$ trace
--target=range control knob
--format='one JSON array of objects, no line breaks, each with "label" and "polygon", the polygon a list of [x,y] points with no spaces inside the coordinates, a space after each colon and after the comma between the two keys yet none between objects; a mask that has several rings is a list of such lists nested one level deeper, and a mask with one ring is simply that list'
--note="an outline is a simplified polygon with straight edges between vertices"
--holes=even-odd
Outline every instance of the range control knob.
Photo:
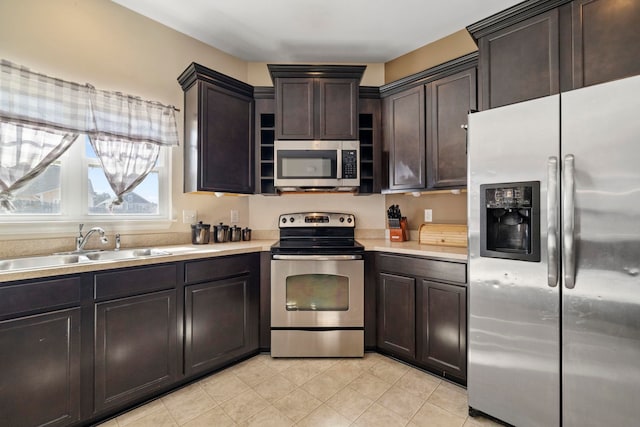
[{"label": "range control knob", "polygon": [[281,221],[282,223],[286,223],[287,221],[287,219],[283,217]]},{"label": "range control knob", "polygon": [[294,222],[294,217],[290,217],[289,221],[292,223]]},{"label": "range control knob", "polygon": [[344,217],[340,217],[339,220],[342,224],[345,220]]},{"label": "range control knob", "polygon": [[351,223],[352,222],[352,218],[349,217],[347,220],[348,223]]}]

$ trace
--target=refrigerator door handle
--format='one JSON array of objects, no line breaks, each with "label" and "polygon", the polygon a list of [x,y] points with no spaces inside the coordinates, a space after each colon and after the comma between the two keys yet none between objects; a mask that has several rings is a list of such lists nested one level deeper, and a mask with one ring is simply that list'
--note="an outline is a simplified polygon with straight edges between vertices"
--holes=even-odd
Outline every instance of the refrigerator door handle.
[{"label": "refrigerator door handle", "polygon": [[574,234],[575,210],[574,206],[575,198],[575,183],[574,160],[574,155],[569,154],[564,157],[563,182],[563,249],[564,271],[564,281],[566,289],[573,289],[575,285],[575,243]]},{"label": "refrigerator door handle", "polygon": [[548,226],[547,233],[547,251],[548,285],[550,287],[556,287],[558,282],[558,239],[557,235],[558,225],[558,158],[553,156],[548,158],[548,177],[547,200],[547,222]]}]

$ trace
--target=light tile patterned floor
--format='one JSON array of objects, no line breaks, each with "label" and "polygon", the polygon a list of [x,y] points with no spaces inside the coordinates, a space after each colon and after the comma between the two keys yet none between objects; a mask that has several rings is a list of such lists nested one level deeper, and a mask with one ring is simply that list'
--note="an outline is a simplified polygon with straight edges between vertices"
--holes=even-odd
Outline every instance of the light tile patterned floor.
[{"label": "light tile patterned floor", "polygon": [[276,427],[299,426],[309,427],[324,426],[392,427],[397,426],[461,427],[498,426],[485,418],[467,418],[467,395],[465,389],[376,353],[367,353],[363,359],[274,359],[265,354],[261,354],[104,423],[101,427],[160,427],[164,426],[211,427],[244,426]]}]

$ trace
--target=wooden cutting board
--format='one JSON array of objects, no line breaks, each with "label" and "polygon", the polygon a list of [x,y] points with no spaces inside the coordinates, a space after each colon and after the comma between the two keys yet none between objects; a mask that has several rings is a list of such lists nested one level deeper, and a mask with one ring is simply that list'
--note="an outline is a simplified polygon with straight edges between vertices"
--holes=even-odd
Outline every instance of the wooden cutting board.
[{"label": "wooden cutting board", "polygon": [[467,225],[463,224],[447,224],[423,223],[419,229],[419,243],[422,244],[459,247],[467,247]]}]

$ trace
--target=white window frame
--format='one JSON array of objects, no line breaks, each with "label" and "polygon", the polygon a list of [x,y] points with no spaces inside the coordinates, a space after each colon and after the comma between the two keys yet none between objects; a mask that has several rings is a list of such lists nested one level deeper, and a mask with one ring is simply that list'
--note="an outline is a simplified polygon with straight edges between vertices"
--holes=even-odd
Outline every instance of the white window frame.
[{"label": "white window frame", "polygon": [[[171,193],[172,179],[172,147],[165,146],[161,147],[158,164],[154,170],[158,172],[159,194],[158,206],[159,210],[156,215],[96,214],[89,214],[88,205],[88,167],[97,163],[85,155],[86,135],[80,135],[67,151],[55,162],[61,165],[60,183],[61,187],[61,210],[59,214],[46,214],[38,215],[18,214],[10,215],[0,214],[0,236],[14,235],[19,236],[38,234],[53,235],[63,233],[77,232],[79,223],[85,224],[85,229],[95,226],[100,226],[108,232],[112,231],[119,232],[168,229],[173,221],[171,217],[172,207]],[[75,162],[74,159],[83,159]]]}]

